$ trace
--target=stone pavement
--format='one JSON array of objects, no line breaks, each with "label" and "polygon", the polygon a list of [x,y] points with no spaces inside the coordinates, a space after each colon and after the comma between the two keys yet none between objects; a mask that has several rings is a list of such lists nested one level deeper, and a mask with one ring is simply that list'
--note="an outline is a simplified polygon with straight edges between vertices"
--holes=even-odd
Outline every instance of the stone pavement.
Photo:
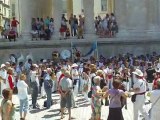
[{"label": "stone pavement", "polygon": [[[60,102],[58,94],[53,94],[52,99],[57,102],[49,109],[45,109],[43,106],[43,103],[45,100],[46,99],[38,98],[38,104],[40,105],[40,109],[38,110],[34,110],[31,108],[30,107],[29,113],[27,119],[28,120],[60,120],[59,107],[60,107],[59,102]],[[78,103],[79,107],[77,108],[73,108],[72,111],[72,117],[76,118],[74,119],[77,120],[89,120],[91,113],[91,108],[89,103],[85,101],[82,95],[79,95],[78,99]],[[128,97],[127,106],[128,104],[128,108],[126,111],[123,107],[123,110],[124,120],[132,120],[133,116],[133,105],[129,98]],[[19,120],[20,116],[19,118],[19,101],[16,95],[14,95],[13,98],[13,103],[15,103],[16,107],[16,120]],[[107,120],[108,112],[108,107],[104,106],[102,108],[102,115],[101,115],[103,120]],[[67,114],[63,120],[68,120],[68,116]],[[147,109],[149,109],[149,106],[151,105],[146,105]],[[1,101],[2,97],[1,99],[0,97],[0,103]],[[30,105],[31,103],[31,98],[30,100]]]}]

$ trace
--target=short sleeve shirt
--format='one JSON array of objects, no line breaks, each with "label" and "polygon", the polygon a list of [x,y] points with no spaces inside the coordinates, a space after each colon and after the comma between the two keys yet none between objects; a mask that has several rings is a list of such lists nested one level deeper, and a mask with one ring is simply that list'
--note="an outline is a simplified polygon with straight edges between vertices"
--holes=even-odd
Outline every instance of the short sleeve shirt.
[{"label": "short sleeve shirt", "polygon": [[68,78],[64,77],[60,82],[60,85],[62,89],[62,91],[66,91],[70,89],[71,89],[72,85],[72,80]]},{"label": "short sleeve shirt", "polygon": [[121,97],[123,93],[124,95],[124,91],[122,90],[118,90],[120,89],[116,90],[118,89],[110,89],[108,92],[108,93],[110,96],[110,102],[109,107],[112,108],[120,108],[122,106],[121,103]]},{"label": "short sleeve shirt", "polygon": [[137,79],[137,82],[136,80],[133,86],[134,90],[136,88],[138,88],[141,90],[138,92],[135,93],[141,93],[146,92],[146,84],[145,80],[139,79]]}]

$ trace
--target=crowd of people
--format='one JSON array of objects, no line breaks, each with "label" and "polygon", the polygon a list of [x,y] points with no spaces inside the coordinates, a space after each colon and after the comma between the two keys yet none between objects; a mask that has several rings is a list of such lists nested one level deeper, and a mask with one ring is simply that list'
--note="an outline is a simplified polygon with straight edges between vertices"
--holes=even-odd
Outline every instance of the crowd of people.
[{"label": "crowd of people", "polygon": [[[77,18],[77,16],[72,14],[70,16],[68,19],[65,17],[65,14],[62,14],[61,21],[61,26],[59,30],[60,35],[60,39],[68,39],[72,37],[77,37],[78,39],[82,39],[84,38],[85,28],[85,17],[81,15]],[[101,16],[95,17],[95,23],[94,23],[96,34],[100,36],[98,37],[115,37],[115,36],[118,31],[118,27],[115,15],[112,13],[109,15],[108,13],[102,20]],[[54,19],[52,18],[47,17],[47,18],[43,20],[43,18],[36,18],[38,19],[33,18],[32,23],[32,37],[37,39],[39,36],[39,38],[50,39],[50,38],[54,33]],[[45,36],[49,36],[46,38],[45,37]]]},{"label": "crowd of people", "polygon": [[32,37],[32,41],[35,37],[36,41],[38,38],[42,39],[49,40],[54,33],[54,20],[55,19],[51,18],[48,17],[44,19],[42,18],[32,18],[32,32],[31,30]]},{"label": "crowd of people", "polygon": [[[133,102],[133,120],[137,120],[140,118],[147,120],[159,120],[160,100],[160,61],[159,56],[155,51],[151,54],[137,56],[129,53],[108,58],[100,57],[98,61],[93,57],[75,62],[68,59],[60,61],[56,63],[51,60],[42,59],[39,63],[34,64],[32,59],[28,59],[28,61],[24,63],[22,61],[18,63],[14,63],[9,61],[1,65],[0,75],[1,83],[1,91],[3,98],[1,105],[1,113],[2,119],[7,120],[13,120],[14,115],[15,111],[14,104],[12,104],[12,92],[15,93],[17,87],[18,93],[18,97],[20,101],[20,114],[21,120],[25,120],[28,110],[29,97],[29,93],[31,94],[32,104],[33,109],[38,109],[39,107],[37,98],[39,93],[42,98],[47,97],[47,99],[44,103],[44,105],[48,110],[52,106],[54,99],[52,101],[52,94],[56,93],[56,92],[60,94],[60,103],[61,119],[65,118],[64,111],[67,107],[69,115],[69,120],[73,119],[71,109],[73,107],[78,107],[77,102],[77,98],[78,94],[83,94],[85,100],[89,102],[91,106],[92,112],[91,116],[91,120],[101,120],[101,109],[102,105],[109,105],[109,109],[108,120],[124,120],[123,116],[122,109],[123,108],[127,109],[127,97],[131,97],[131,101]],[[145,101],[146,95],[150,97],[150,101],[152,102],[152,108],[150,114],[146,111],[145,106]],[[148,83],[153,83],[152,91],[148,89]],[[141,118],[139,113],[139,112],[141,113]]]},{"label": "crowd of people", "polygon": [[96,34],[100,36],[101,37],[106,37],[110,38],[111,37],[115,37],[116,33],[118,33],[118,26],[115,15],[114,14],[114,13],[109,14],[111,15],[107,14],[106,15],[102,20],[101,16],[99,16],[95,17],[95,26]]},{"label": "crowd of people", "polygon": [[13,17],[13,19],[11,21],[7,19],[5,21],[3,29],[1,33],[2,37],[3,37],[7,39],[9,39],[10,43],[12,39],[15,41],[16,41],[16,39],[18,36],[18,32],[17,27],[19,23],[18,19],[17,21],[15,17]]}]

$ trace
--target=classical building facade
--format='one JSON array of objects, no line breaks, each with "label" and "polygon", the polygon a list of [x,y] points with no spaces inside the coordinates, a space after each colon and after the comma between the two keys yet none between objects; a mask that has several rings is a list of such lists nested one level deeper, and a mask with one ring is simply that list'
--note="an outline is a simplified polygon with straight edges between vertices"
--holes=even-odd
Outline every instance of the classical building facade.
[{"label": "classical building facade", "polygon": [[55,32],[59,33],[58,32],[60,27],[61,17],[62,13],[66,12],[67,16],[70,16],[71,13],[78,15],[83,13],[85,17],[85,21],[86,33],[94,33],[94,17],[99,14],[114,12],[119,26],[119,36],[131,36],[131,35],[135,36],[135,35],[143,37],[148,35],[154,34],[154,36],[159,35],[156,33],[159,33],[160,29],[160,0],[156,0],[152,1],[150,0],[124,0],[123,2],[120,0],[44,0],[17,0],[18,2],[18,8],[20,12],[17,16],[19,18],[21,25],[21,30],[20,30],[23,36],[27,36],[27,35],[31,29],[31,18],[34,17],[42,17],[51,16],[54,18],[55,22]]},{"label": "classical building facade", "polygon": [[1,30],[4,25],[6,19],[10,19],[10,10],[11,12],[10,7],[10,0],[0,0],[0,24]]}]

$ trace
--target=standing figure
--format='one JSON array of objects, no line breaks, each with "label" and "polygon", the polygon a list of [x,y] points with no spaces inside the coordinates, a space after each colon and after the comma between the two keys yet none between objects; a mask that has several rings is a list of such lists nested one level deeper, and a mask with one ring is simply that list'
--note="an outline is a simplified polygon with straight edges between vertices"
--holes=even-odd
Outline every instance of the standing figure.
[{"label": "standing figure", "polygon": [[145,119],[146,120],[148,120],[148,116],[146,110],[143,108],[145,101],[146,85],[146,81],[144,80],[142,71],[138,69],[137,69],[132,73],[135,74],[136,79],[133,86],[133,89],[130,91],[135,92],[136,97],[134,102],[133,104],[134,116],[133,120],[138,120],[139,118],[139,112],[141,112],[141,113]]},{"label": "standing figure", "polygon": [[18,38],[18,34],[17,27],[19,23],[19,20],[18,22],[14,16],[13,19],[11,22],[11,26],[16,33]]}]

